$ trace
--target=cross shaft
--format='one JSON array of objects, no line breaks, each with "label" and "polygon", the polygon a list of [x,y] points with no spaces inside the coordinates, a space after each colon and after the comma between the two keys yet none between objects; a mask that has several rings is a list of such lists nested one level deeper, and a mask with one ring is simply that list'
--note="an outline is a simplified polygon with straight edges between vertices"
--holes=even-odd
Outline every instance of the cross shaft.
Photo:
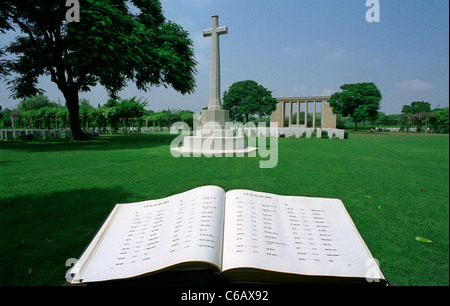
[{"label": "cross shaft", "polygon": [[212,37],[211,54],[210,89],[210,99],[208,109],[212,110],[217,109],[222,109],[220,95],[220,55],[219,36],[224,34],[228,34],[228,27],[218,27],[218,16],[214,15],[212,18],[212,28],[207,30],[203,30],[203,37]]}]

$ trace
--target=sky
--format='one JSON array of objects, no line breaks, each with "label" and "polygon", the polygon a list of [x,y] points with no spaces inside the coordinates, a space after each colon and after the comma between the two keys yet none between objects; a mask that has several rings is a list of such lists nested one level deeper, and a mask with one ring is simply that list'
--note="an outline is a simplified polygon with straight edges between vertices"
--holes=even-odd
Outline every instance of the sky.
[{"label": "sky", "polygon": [[[118,95],[125,99],[134,96],[148,100],[148,108],[157,111],[172,109],[190,110],[198,112],[209,104],[209,89],[211,38],[203,38],[202,31],[211,28],[211,15],[219,15],[219,26],[228,26],[228,34],[220,36],[221,72],[221,92],[226,91],[235,81],[254,80],[272,92],[273,97],[293,97],[328,96],[340,90],[341,85],[351,83],[372,82],[377,85],[383,96],[380,111],[389,114],[399,114],[403,106],[415,101],[431,102],[432,108],[449,107],[449,2],[445,0],[380,0],[380,22],[369,23],[366,19],[366,12],[371,8],[366,6],[366,0],[161,0],[166,18],[180,25],[190,33],[197,62],[196,91],[190,95],[183,95],[171,89],[153,87],[147,92],[138,91],[132,83]],[[64,104],[63,95],[48,77],[41,77],[40,86],[51,100]],[[87,93],[81,93],[79,98],[87,98],[94,107],[107,101],[108,95],[102,87],[98,86]],[[13,109],[21,101],[12,99],[5,83],[0,83],[0,106]],[[0,35],[1,47],[17,34]]]}]

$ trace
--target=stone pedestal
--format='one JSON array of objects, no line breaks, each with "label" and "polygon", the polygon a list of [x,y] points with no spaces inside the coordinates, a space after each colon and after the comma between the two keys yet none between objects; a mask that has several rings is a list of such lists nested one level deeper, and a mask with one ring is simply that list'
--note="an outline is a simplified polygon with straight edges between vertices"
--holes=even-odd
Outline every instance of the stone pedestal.
[{"label": "stone pedestal", "polygon": [[234,136],[234,130],[227,130],[219,128],[217,129],[207,129],[203,128],[203,129],[198,130],[195,136],[188,136],[183,138],[183,147],[171,148],[175,151],[181,153],[188,153],[208,155],[237,154],[241,154],[250,153],[256,151],[256,148],[252,147],[245,147],[245,136]]},{"label": "stone pedestal", "polygon": [[233,131],[217,130],[199,130],[196,136],[189,137],[185,137],[183,142],[183,146],[191,152],[198,153],[230,153],[238,151],[241,151],[245,149],[245,141],[244,137],[234,137]]},{"label": "stone pedestal", "polygon": [[222,130],[225,126],[225,122],[229,122],[230,114],[228,110],[220,109],[206,109],[201,112],[202,122],[202,127],[206,127],[206,130],[209,123],[210,124],[218,124]]}]

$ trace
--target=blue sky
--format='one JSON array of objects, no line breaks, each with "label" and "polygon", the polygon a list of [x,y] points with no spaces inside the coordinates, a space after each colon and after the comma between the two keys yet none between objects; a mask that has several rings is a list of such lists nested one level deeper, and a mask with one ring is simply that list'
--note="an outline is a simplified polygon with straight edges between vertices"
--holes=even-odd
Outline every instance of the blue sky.
[{"label": "blue sky", "polygon": [[[366,22],[366,0],[211,0],[161,0],[166,18],[183,26],[190,34],[195,46],[195,52],[198,63],[197,88],[194,94],[184,96],[171,89],[153,88],[146,93],[137,91],[132,84],[119,95],[123,98],[142,97],[148,100],[150,109],[157,111],[165,109],[188,109],[198,112],[209,103],[210,38],[202,37],[202,31],[211,27],[211,15],[219,15],[219,25],[228,26],[229,34],[220,37],[222,92],[226,90],[235,82],[245,80],[254,80],[270,90],[274,97],[296,97],[330,95],[335,92],[345,83],[374,82],[382,92],[381,110],[387,114],[400,113],[403,105],[416,101],[429,101],[433,107],[449,107],[449,4],[447,0],[380,0],[380,23],[370,23]],[[89,100],[93,106],[105,103],[107,95],[103,88],[97,86],[89,93],[79,95]],[[52,100],[64,102],[63,96],[47,77],[43,77],[40,84]],[[4,84],[0,84],[0,106],[12,108],[19,102],[8,98],[10,94]]]}]

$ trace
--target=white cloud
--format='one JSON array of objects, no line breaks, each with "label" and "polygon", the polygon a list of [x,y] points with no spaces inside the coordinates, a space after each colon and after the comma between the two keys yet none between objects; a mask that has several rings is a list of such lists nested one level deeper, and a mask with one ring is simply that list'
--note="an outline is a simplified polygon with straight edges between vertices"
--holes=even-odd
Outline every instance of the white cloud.
[{"label": "white cloud", "polygon": [[415,79],[411,80],[406,80],[393,84],[397,87],[398,87],[403,90],[411,92],[419,92],[426,91],[435,87],[435,85],[431,83],[428,83],[419,79]]}]

